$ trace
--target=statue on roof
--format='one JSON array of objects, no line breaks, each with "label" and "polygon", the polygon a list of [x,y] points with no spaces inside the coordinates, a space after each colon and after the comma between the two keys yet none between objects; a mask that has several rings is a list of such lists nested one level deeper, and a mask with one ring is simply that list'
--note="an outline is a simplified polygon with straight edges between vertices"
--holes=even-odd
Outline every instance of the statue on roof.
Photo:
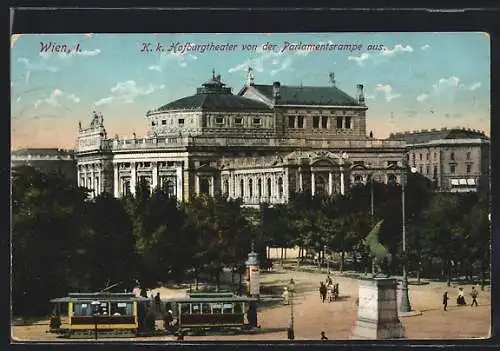
[{"label": "statue on roof", "polygon": [[81,121],[78,121],[78,126],[80,133],[82,130],[82,125]]},{"label": "statue on roof", "polygon": [[253,85],[254,83],[254,81],[253,68],[249,66],[248,68],[247,79],[247,84],[249,85]]}]

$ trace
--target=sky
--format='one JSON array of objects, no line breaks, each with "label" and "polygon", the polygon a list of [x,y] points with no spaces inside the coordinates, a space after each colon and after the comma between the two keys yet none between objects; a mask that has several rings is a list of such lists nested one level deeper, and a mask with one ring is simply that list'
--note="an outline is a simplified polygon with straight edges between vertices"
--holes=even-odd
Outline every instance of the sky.
[{"label": "sky", "polygon": [[[277,80],[283,85],[326,86],[330,84],[329,73],[335,73],[336,87],[355,97],[357,84],[364,84],[367,107],[367,133],[372,130],[375,138],[387,138],[390,132],[448,127],[468,127],[490,133],[490,37],[485,33],[279,33],[257,34],[49,34],[12,35],[11,40],[11,149],[34,147],[75,148],[79,120],[85,127],[90,121],[94,110],[103,114],[109,138],[118,135],[122,138],[145,135],[147,129],[146,112],[182,97],[194,94],[199,86],[210,78],[214,69],[235,95],[246,82],[248,66],[252,66],[256,84],[270,84]],[[297,49],[295,44],[329,44],[331,50]],[[203,45],[230,45],[202,51]],[[197,44],[192,50],[183,50],[187,44]]]}]

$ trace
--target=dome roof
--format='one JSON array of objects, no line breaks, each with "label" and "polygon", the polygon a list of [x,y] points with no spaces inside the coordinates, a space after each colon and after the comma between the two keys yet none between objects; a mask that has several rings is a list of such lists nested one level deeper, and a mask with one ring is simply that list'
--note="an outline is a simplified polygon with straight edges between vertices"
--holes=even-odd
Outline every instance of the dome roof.
[{"label": "dome roof", "polygon": [[225,84],[221,82],[221,77],[213,72],[213,77],[201,85],[203,86],[197,89],[197,94],[178,99],[160,107],[154,112],[159,112],[182,109],[193,110],[221,111],[242,110],[269,110],[270,108],[267,104],[251,99],[232,94],[231,88],[225,87]]}]

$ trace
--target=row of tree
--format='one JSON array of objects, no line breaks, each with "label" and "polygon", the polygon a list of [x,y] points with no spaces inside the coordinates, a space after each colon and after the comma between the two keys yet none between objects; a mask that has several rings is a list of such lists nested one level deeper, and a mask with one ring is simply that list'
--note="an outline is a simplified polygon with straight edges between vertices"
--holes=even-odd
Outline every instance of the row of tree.
[{"label": "row of tree", "polygon": [[47,312],[49,299],[75,291],[93,291],[102,289],[106,282],[123,282],[128,289],[134,278],[152,286],[156,281],[194,279],[207,273],[217,281],[224,266],[240,274],[244,272],[244,263],[253,240],[262,262],[266,262],[266,247],[301,247],[301,260],[310,252],[322,253],[325,246],[341,255],[341,270],[345,254],[362,259],[355,262],[358,270],[366,270],[370,265],[370,257],[362,242],[374,223],[385,218],[381,240],[397,258],[393,262],[393,272],[399,272],[401,260],[406,259],[416,272],[430,273],[429,263],[437,262],[443,266],[442,276],[449,277],[460,272],[471,275],[480,269],[484,276],[489,267],[489,205],[474,195],[431,193],[419,177],[410,177],[405,193],[408,201],[406,207],[408,250],[406,256],[401,253],[401,188],[396,185],[374,184],[352,188],[347,196],[320,197],[298,194],[286,204],[271,206],[263,204],[260,209],[243,208],[240,201],[221,198],[195,197],[187,203],[180,203],[160,189],[150,192],[146,184],[138,184],[135,195],[119,199],[105,193],[89,202],[87,189],[75,187],[61,175],[46,175],[30,167],[19,167],[13,174],[12,200],[13,308],[15,314],[30,315]]}]

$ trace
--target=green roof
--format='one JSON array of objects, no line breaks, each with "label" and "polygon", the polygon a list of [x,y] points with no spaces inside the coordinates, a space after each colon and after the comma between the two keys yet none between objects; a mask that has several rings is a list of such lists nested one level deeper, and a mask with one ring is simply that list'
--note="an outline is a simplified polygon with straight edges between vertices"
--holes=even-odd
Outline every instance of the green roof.
[{"label": "green roof", "polygon": [[[277,104],[282,105],[320,105],[361,106],[361,104],[355,99],[336,87],[332,86],[326,87],[304,86],[294,86],[280,85],[279,92],[281,93]],[[273,101],[273,85],[250,85],[259,91],[263,95]]]},{"label": "green roof", "polygon": [[232,94],[231,88],[225,87],[225,84],[221,82],[220,75],[215,76],[215,71],[213,77],[202,85],[202,87],[198,88],[195,95],[190,96],[179,99],[162,106],[153,112],[173,110],[180,110],[182,109],[191,110],[224,111],[245,110],[269,110],[270,108],[265,103]]},{"label": "green roof", "polygon": [[404,141],[408,144],[421,144],[429,142],[434,140],[451,139],[484,139],[489,140],[489,138],[481,131],[462,128],[455,128],[451,129],[443,128],[439,130],[434,129],[418,131],[399,133],[393,133],[389,136],[388,140],[397,140]]}]

